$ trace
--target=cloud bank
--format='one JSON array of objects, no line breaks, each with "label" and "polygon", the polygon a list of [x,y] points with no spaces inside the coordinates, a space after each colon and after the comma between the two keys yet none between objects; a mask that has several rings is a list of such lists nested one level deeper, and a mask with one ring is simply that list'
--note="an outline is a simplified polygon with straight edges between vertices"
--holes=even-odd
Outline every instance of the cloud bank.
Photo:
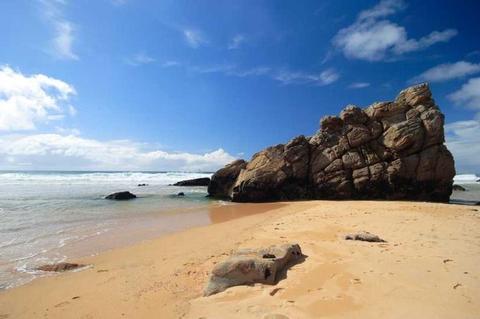
[{"label": "cloud bank", "polygon": [[70,98],[77,93],[73,86],[63,81],[42,74],[26,75],[7,66],[1,66],[0,71],[0,134],[0,169],[91,170],[173,170],[196,171],[213,171],[236,159],[221,148],[202,154],[197,154],[185,152],[168,152],[157,149],[151,145],[127,140],[103,141],[81,137],[79,129],[65,128],[58,125],[53,129],[56,133],[34,133],[26,134],[20,132],[36,130],[38,124],[58,123],[67,115],[72,115],[77,111],[70,104]]}]

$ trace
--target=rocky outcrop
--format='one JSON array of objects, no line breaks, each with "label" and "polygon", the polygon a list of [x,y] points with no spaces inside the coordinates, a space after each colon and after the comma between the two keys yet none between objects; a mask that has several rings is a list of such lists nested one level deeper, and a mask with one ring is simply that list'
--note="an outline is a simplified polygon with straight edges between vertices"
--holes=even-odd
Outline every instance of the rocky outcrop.
[{"label": "rocky outcrop", "polygon": [[219,198],[230,198],[233,186],[241,170],[245,168],[247,164],[244,160],[236,160],[223,168],[217,171],[212,177],[210,182],[208,186],[208,190],[209,196]]},{"label": "rocky outcrop", "polygon": [[128,200],[133,199],[137,197],[136,195],[131,193],[127,191],[122,191],[124,192],[119,192],[113,193],[105,197],[105,199],[114,200]]},{"label": "rocky outcrop", "polygon": [[175,186],[208,186],[210,182],[210,178],[206,177],[207,178],[199,178],[187,180],[180,181],[172,185]]},{"label": "rocky outcrop", "polygon": [[[238,202],[253,202],[306,199],[397,199],[448,202],[452,190],[453,178],[455,174],[453,157],[444,144],[444,116],[435,104],[427,84],[421,84],[402,90],[394,101],[374,103],[365,109],[352,105],[347,106],[338,116],[325,116],[320,123],[320,130],[311,137],[298,136],[285,144],[273,146],[255,154],[249,163],[236,174],[230,174],[227,182],[218,179],[213,190],[221,189],[222,194]],[[213,175],[223,174],[229,165]]]},{"label": "rocky outcrop", "polygon": [[285,244],[283,245],[273,246],[263,249],[245,249],[237,251],[235,254],[225,261],[217,264],[214,268],[204,291],[204,296],[208,296],[223,291],[229,287],[247,284],[259,283],[272,284],[276,284],[279,279],[279,275],[289,266],[303,259],[304,257],[298,244]]},{"label": "rocky outcrop", "polygon": [[453,190],[456,191],[466,191],[466,190],[463,186],[455,184],[453,186]]}]

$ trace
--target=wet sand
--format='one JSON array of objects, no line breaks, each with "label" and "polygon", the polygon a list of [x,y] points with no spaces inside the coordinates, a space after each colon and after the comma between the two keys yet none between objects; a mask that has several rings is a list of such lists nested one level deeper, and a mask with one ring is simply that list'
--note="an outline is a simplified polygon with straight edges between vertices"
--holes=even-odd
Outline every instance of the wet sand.
[{"label": "wet sand", "polygon": [[[29,284],[0,293],[0,318],[278,318],[477,318],[480,311],[480,232],[480,209],[471,206],[402,202],[344,201],[312,201],[274,204],[244,204],[215,208],[208,213],[213,224],[167,235],[135,245],[109,251],[96,256],[71,261],[91,264],[89,269],[38,279]],[[307,258],[289,270],[286,277],[275,286],[260,285],[233,287],[221,293],[206,298],[200,296],[213,266],[226,258],[232,250],[288,242],[298,242]],[[385,239],[387,243],[368,243],[343,240],[344,234],[362,230],[369,231]]]}]

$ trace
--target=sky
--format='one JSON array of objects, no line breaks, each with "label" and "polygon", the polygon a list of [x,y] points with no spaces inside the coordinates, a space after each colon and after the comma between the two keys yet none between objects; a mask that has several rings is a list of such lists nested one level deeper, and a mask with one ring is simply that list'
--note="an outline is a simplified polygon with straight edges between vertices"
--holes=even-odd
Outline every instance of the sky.
[{"label": "sky", "polygon": [[348,103],[364,107],[376,101],[393,100],[400,90],[415,83],[429,81],[436,102],[445,114],[447,145],[455,156],[457,173],[480,173],[480,24],[478,17],[480,2],[472,0],[458,1],[437,0],[325,1],[232,1],[52,0],[17,0],[0,2],[0,170],[159,170],[212,171],[237,158],[249,159],[254,153],[268,146],[286,142],[299,134],[312,135],[318,130],[320,118],[325,115],[337,115]]}]

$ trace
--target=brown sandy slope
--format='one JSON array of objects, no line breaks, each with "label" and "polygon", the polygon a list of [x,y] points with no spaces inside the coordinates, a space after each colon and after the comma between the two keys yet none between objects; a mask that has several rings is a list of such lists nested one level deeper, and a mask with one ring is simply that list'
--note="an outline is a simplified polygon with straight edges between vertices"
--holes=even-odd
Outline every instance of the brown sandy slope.
[{"label": "brown sandy slope", "polygon": [[[0,293],[0,318],[245,318],[394,318],[480,318],[480,212],[474,207],[439,204],[392,202],[313,201],[286,203],[279,208],[268,204],[241,205],[237,208],[250,211],[276,208],[268,212],[186,231],[77,261],[92,264],[92,269],[39,279],[30,284]],[[232,249],[259,246],[285,242],[298,242],[308,258],[288,271],[287,277],[275,286],[260,285],[235,287],[207,298],[200,297],[203,286],[214,264],[226,258]],[[356,230],[370,231],[385,239],[388,243],[372,243],[345,241],[343,235]]]}]

